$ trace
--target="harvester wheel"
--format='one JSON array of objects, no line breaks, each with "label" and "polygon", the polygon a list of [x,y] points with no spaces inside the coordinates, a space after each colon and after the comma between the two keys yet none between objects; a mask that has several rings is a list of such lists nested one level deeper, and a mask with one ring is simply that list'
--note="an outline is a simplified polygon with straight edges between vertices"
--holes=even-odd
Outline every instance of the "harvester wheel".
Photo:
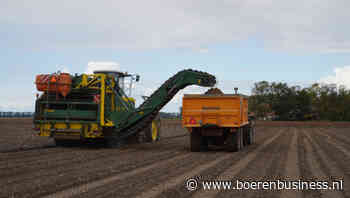
[{"label": "harvester wheel", "polygon": [[154,119],[150,125],[145,130],[145,138],[146,142],[155,142],[160,140],[160,119]]},{"label": "harvester wheel", "polygon": [[112,134],[115,129],[116,128],[106,127],[102,129],[104,130],[103,131],[105,139],[105,145],[109,148],[119,148],[124,145],[126,144],[126,140],[119,139],[116,137],[112,135]]},{"label": "harvester wheel", "polygon": [[54,139],[56,146],[66,146],[67,144],[65,140],[55,139]]},{"label": "harvester wheel", "polygon": [[56,146],[62,147],[71,146],[77,144],[77,141],[62,139],[54,139]]}]

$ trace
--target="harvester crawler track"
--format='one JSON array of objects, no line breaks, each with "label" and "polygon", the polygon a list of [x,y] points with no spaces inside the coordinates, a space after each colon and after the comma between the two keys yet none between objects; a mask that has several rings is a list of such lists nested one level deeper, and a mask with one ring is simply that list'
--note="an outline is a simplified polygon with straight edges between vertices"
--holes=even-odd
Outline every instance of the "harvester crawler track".
[{"label": "harvester crawler track", "polygon": [[[148,114],[143,116],[138,119],[138,121],[131,124],[126,127],[122,127],[115,130],[114,129],[112,133],[107,139],[109,146],[119,145],[120,141],[130,136],[138,133],[148,126],[157,115],[161,108],[165,106],[179,91],[187,86],[191,85],[195,85],[210,87],[214,86],[216,83],[216,77],[208,73],[194,70],[190,69],[186,69],[179,72],[170,78],[165,82],[149,97],[140,105],[136,112],[140,112],[146,109],[153,109]],[[165,98],[157,106],[152,108],[150,107],[153,100],[155,100],[158,96],[165,92],[166,94]],[[195,79],[195,81],[183,81],[185,75],[189,75]],[[133,116],[140,116],[136,113],[130,116],[129,119],[132,119]],[[123,125],[126,126],[127,124]]]}]

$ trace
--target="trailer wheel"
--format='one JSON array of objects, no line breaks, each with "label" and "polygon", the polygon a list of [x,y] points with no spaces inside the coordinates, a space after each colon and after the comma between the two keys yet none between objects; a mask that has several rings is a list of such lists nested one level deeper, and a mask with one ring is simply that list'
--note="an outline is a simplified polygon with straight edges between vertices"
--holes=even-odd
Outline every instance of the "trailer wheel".
[{"label": "trailer wheel", "polygon": [[201,148],[201,135],[199,131],[197,130],[193,130],[190,134],[190,148],[191,152],[200,152]]},{"label": "trailer wheel", "polygon": [[208,137],[204,136],[201,136],[200,139],[200,150],[203,151],[208,151]]},{"label": "trailer wheel", "polygon": [[234,152],[239,151],[242,147],[242,141],[243,143],[241,129],[237,130],[239,131],[233,133],[229,133],[226,140],[226,150],[230,152]]},{"label": "trailer wheel", "polygon": [[242,128],[243,134],[243,146],[249,145],[250,143],[250,139],[249,141],[250,136],[249,132],[250,134],[249,127],[246,127],[246,126]]},{"label": "trailer wheel", "polygon": [[243,149],[244,147],[244,130],[242,129],[245,129],[241,127],[240,129],[239,127],[239,132],[240,146],[239,150]]},{"label": "trailer wheel", "polygon": [[193,130],[190,134],[190,148],[191,152],[195,152],[206,151],[208,150],[208,137],[204,136],[202,136],[200,127],[195,129],[193,129]]},{"label": "trailer wheel", "polygon": [[249,144],[254,144],[255,138],[255,131],[254,127],[249,127]]}]

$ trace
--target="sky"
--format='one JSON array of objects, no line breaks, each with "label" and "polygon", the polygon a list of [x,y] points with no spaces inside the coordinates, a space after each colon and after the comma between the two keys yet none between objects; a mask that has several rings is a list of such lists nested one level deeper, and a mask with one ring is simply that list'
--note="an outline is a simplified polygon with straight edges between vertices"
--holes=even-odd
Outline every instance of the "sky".
[{"label": "sky", "polygon": [[[142,95],[149,95],[165,81],[180,70],[190,68],[208,72],[216,76],[218,80],[217,87],[228,93],[234,93],[233,88],[238,87],[240,93],[249,95],[254,83],[262,80],[284,82],[295,85],[307,86],[313,83],[333,83],[350,87],[350,11],[350,0],[296,0],[292,1],[252,0],[239,1],[235,0],[214,1],[210,0],[183,0],[171,1],[157,0],[139,1],[103,0],[99,1],[85,0],[66,1],[24,0],[1,0],[0,5],[0,57],[1,63],[0,84],[1,88],[0,111],[33,111],[36,91],[34,80],[36,75],[52,73],[58,70],[73,73],[85,73],[97,69],[116,69],[141,75],[141,79],[134,87],[132,95],[140,105]],[[192,85],[177,94],[161,111],[174,112],[179,110],[183,93],[203,93],[207,89]]]}]

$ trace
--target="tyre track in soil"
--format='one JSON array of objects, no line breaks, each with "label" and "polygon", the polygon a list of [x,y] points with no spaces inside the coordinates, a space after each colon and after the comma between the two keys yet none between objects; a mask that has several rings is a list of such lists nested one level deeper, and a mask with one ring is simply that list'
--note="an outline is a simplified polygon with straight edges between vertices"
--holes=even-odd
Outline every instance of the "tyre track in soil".
[{"label": "tyre track in soil", "polygon": [[340,141],[340,138],[336,137],[336,135],[332,134],[327,134],[327,132],[322,128],[319,129],[314,132],[319,136],[323,137],[324,140],[327,140],[325,141],[333,146],[342,153],[347,157],[345,158],[350,158],[350,144],[347,143],[343,141]]},{"label": "tyre track in soil", "polygon": [[[280,177],[283,173],[283,169],[285,161],[287,154],[288,147],[290,140],[290,133],[288,128],[283,128],[280,136],[279,136],[263,148],[258,148],[254,150],[246,156],[245,156],[240,160],[233,164],[218,176],[215,176],[215,179],[226,180],[233,181],[233,186],[235,186],[235,180],[244,181],[254,181],[259,180],[263,181],[268,180],[273,180]],[[205,190],[201,189],[201,190],[195,192],[191,197],[198,198],[203,197],[207,198],[216,197],[255,197],[263,195],[265,197],[272,197],[274,194],[267,192],[269,191],[255,190]]]},{"label": "tyre track in soil", "polygon": [[[0,182],[1,189],[0,195],[5,195],[16,190],[21,189],[17,194],[22,195],[28,194],[32,197],[36,197],[44,193],[48,193],[58,191],[71,186],[89,182],[89,181],[103,177],[113,173],[116,174],[120,172],[127,171],[138,166],[146,165],[152,162],[168,158],[179,154],[178,147],[179,142],[183,142],[183,140],[178,140],[170,143],[165,141],[162,145],[153,144],[154,148],[152,149],[152,144],[138,145],[134,147],[140,150],[132,155],[124,154],[126,155],[118,155],[114,158],[103,159],[92,161],[87,161],[86,164],[72,164],[68,162],[65,166],[60,167],[57,169],[49,169],[39,170],[35,172],[29,173],[29,178],[19,177],[16,183],[9,185],[7,180]],[[169,148],[162,151],[156,147]],[[151,149],[145,150],[147,147]]]},{"label": "tyre track in soil", "polygon": [[[65,150],[59,151],[61,150],[55,150],[52,152],[40,156],[40,155],[32,157],[22,158],[21,156],[17,156],[13,158],[2,156],[0,158],[1,162],[0,163],[0,170],[3,168],[14,168],[18,167],[18,168],[24,165],[28,166],[32,166],[36,164],[39,164],[43,161],[49,160],[53,160],[53,157],[58,160],[63,160],[71,155],[73,156],[81,154],[82,152],[86,152],[87,153],[92,154],[100,152],[99,150],[88,150],[84,151],[80,150],[68,149],[70,150]],[[7,167],[10,166],[12,167]]]},{"label": "tyre track in soil", "polygon": [[350,138],[350,127],[344,127],[340,128],[335,128],[332,130],[336,131],[337,134],[341,134],[342,135],[348,139]]},{"label": "tyre track in soil", "polygon": [[138,151],[134,149],[129,149],[131,150],[126,150],[118,151],[115,153],[99,152],[101,153],[92,152],[94,153],[86,152],[82,153],[73,151],[67,155],[67,153],[60,153],[52,156],[48,156],[43,159],[36,160],[32,160],[28,162],[21,163],[17,163],[9,162],[4,166],[0,168],[0,180],[4,180],[7,179],[8,184],[22,180],[27,178],[29,179],[36,176],[31,172],[34,171],[47,169],[54,170],[64,167],[66,165],[78,164],[83,163],[86,161],[93,162],[102,158],[113,158],[112,154],[121,154],[125,155],[125,152],[129,154]]},{"label": "tyre track in soil", "polygon": [[[43,145],[44,146],[33,148],[20,150],[3,152],[0,151],[0,165],[2,160],[7,159],[19,160],[20,161],[26,158],[30,158],[35,157],[41,158],[45,155],[48,155],[54,153],[60,152],[81,151],[85,151],[89,150],[92,151],[96,151],[100,150],[104,148],[103,145],[81,145],[66,147],[49,146]],[[177,136],[174,136],[170,137],[162,138],[162,141],[167,141],[171,139],[178,138],[180,138],[187,135],[181,135]],[[118,148],[122,150],[125,149],[130,148],[130,146],[139,146],[137,145],[129,145]],[[104,149],[107,150],[109,149]]]},{"label": "tyre track in soil", "polygon": [[[128,152],[139,150],[141,150],[147,147],[147,143],[145,147],[143,144],[141,148],[139,145],[130,145],[129,144],[130,148],[125,147],[120,149],[96,149],[90,148],[92,149],[76,148],[71,148],[69,149],[70,153],[64,153],[63,151],[63,155],[67,156],[68,158],[72,158],[77,157],[74,155],[83,155],[94,156],[94,154],[100,155],[103,154],[119,154],[119,152],[123,153]],[[62,153],[60,152],[54,152],[50,154],[53,156],[45,156],[44,154],[43,158],[47,158],[50,160],[58,155],[62,155]],[[31,164],[33,161],[37,161],[36,157],[28,159],[26,159],[23,163],[23,165],[33,165]],[[20,161],[20,159],[14,159],[13,163],[18,165]],[[13,162],[10,160],[6,160],[3,164],[9,164]],[[40,158],[39,157],[39,161],[45,161]],[[175,144],[177,143],[172,143]],[[39,167],[34,167],[37,168]]]},{"label": "tyre track in soil", "polygon": [[[300,142],[298,142],[300,131],[301,130],[294,127],[293,130],[293,135],[291,139],[291,142],[289,146],[288,151],[285,167],[284,177],[283,180],[290,181],[296,181],[300,179],[301,179],[300,168],[300,158],[299,154]],[[280,197],[285,198],[291,198],[302,197],[302,194],[303,195],[301,191],[286,189],[287,190],[280,191]]]},{"label": "tyre track in soil", "polygon": [[134,149],[124,149],[115,151],[109,150],[78,150],[70,149],[69,151],[52,153],[49,155],[45,155],[41,157],[37,156],[32,158],[27,158],[23,161],[19,159],[10,160],[6,160],[0,164],[0,178],[14,175],[18,176],[29,172],[35,170],[48,168],[53,169],[59,167],[68,163],[72,164],[80,162],[84,162],[86,160],[95,160],[102,157],[111,157],[112,153],[113,155],[127,152],[134,152],[138,150]]},{"label": "tyre track in soil", "polygon": [[[274,135],[281,132],[284,128],[273,127],[275,128],[269,128],[268,130],[264,131],[259,131],[259,133],[257,133],[256,139],[256,143],[245,148],[239,152],[238,151],[236,156],[228,160],[226,160],[222,162],[218,165],[207,169],[203,171],[194,178],[205,180],[208,179],[212,179],[217,177],[227,170],[229,168],[242,159],[250,153],[253,153],[259,147],[260,147]],[[161,193],[156,196],[157,197],[192,197],[196,191],[189,191],[185,188],[184,183],[185,183],[185,179],[190,177],[185,177],[187,178],[183,178],[183,183],[179,184],[174,187],[165,190]]]},{"label": "tyre track in soil", "polygon": [[[182,172],[178,175],[182,175],[174,178],[165,180],[162,182],[157,179],[156,185],[153,185],[148,188],[141,189],[137,192],[145,192],[136,196],[137,197],[151,197],[155,196],[168,197],[177,197],[186,195],[186,192],[179,195],[176,193],[185,189],[184,187],[185,179],[188,178],[192,178],[199,175],[202,175],[208,171],[212,174],[213,170],[221,169],[222,171],[226,168],[220,169],[224,166],[228,167],[232,165],[232,163],[237,162],[253,150],[247,148],[240,152],[230,153],[226,153],[229,155],[233,155],[229,159],[223,160],[218,161],[218,160],[214,161],[210,160],[204,163],[200,166],[197,166],[192,170],[188,172]],[[272,136],[265,136],[262,142],[264,142]],[[210,163],[215,163],[216,165],[211,166]],[[131,197],[136,195],[132,194]],[[198,173],[196,175],[194,171]],[[150,195],[149,192],[153,192]],[[173,190],[173,192],[168,192]]]},{"label": "tyre track in soil", "polygon": [[[319,130],[317,130],[321,132],[321,135],[327,135],[325,136],[329,139],[330,138],[335,140],[335,141],[343,143],[343,145],[350,145],[350,136],[347,137],[347,136],[340,133],[339,132],[337,129],[333,128],[319,128]],[[348,130],[350,130],[349,128]]]},{"label": "tyre track in soil", "polygon": [[[304,139],[306,138],[302,131],[301,132],[302,129],[300,127],[299,134],[299,135],[297,139],[299,147],[298,154],[300,177],[301,180],[304,181],[308,181],[313,177],[312,174],[311,170],[312,166],[311,168],[308,162],[307,164],[307,157],[306,152],[307,152]],[[310,197],[321,197],[321,194],[317,191],[311,191],[303,190],[302,193],[303,194],[303,198]]]},{"label": "tyre track in soil", "polygon": [[[146,198],[159,196],[172,197],[179,197],[174,194],[170,194],[164,195],[163,192],[170,189],[176,188],[176,191],[180,190],[184,190],[184,185],[186,178],[193,178],[201,174],[211,168],[221,167],[222,163],[228,160],[236,162],[240,164],[240,168],[244,164],[248,163],[256,157],[258,153],[270,144],[282,134],[280,130],[278,133],[271,137],[271,136],[255,149],[244,155],[240,152],[226,155],[219,158],[214,161],[210,161],[200,166],[195,167],[194,169],[188,172],[183,173],[176,177],[174,177],[147,190],[141,193],[136,196],[138,198]],[[239,159],[233,159],[234,154],[241,154]],[[230,166],[233,164],[229,164],[229,168]]]},{"label": "tyre track in soil", "polygon": [[[58,167],[64,167],[63,165],[69,164],[70,165],[76,163],[80,163],[85,160],[95,160],[100,157],[104,157],[112,154],[111,151],[109,153],[103,152],[83,151],[79,151],[69,150],[72,152],[66,153],[68,152],[60,153],[54,153],[48,156],[44,156],[43,158],[39,158],[39,160],[35,159],[28,159],[21,163],[17,162],[7,161],[7,166],[9,167],[6,173],[0,173],[2,179],[8,176],[25,177],[26,173],[32,176],[31,170],[41,170],[46,168],[49,169],[54,169]],[[114,154],[119,154],[127,152],[132,152],[135,150],[117,150]]]},{"label": "tyre track in soil", "polygon": [[[349,140],[350,140],[350,127],[348,128],[340,128],[336,129],[337,136],[339,133],[339,136],[347,140]],[[350,142],[350,141],[347,141],[349,142]]]},{"label": "tyre track in soil", "polygon": [[[49,152],[41,154],[41,152],[38,152],[38,154],[33,156],[30,156],[22,157],[20,153],[14,153],[13,157],[12,155],[1,156],[0,169],[5,167],[9,165],[10,166],[12,166],[9,168],[14,168],[18,167],[19,168],[22,166],[32,166],[36,164],[40,164],[42,161],[51,160],[63,160],[66,158],[72,157],[81,154],[88,153],[92,155],[100,153],[104,150],[100,149],[93,149],[71,148],[52,148]],[[126,150],[124,149],[120,149],[120,151]],[[106,153],[109,150],[105,150]]]},{"label": "tyre track in soil", "polygon": [[[160,161],[157,163],[153,163],[149,165],[142,167],[134,169],[128,172],[126,172],[109,177],[82,185],[64,190],[56,193],[45,196],[43,198],[61,198],[71,197],[77,195],[81,195],[84,197],[92,196],[91,195],[90,193],[86,193],[90,189],[95,189],[102,186],[112,182],[123,180],[127,179],[129,177],[149,171],[165,164],[170,164],[177,161],[181,161],[187,158],[191,154],[187,153],[182,154],[166,160]],[[99,196],[99,194],[105,192],[103,191],[97,193]],[[96,191],[93,192],[96,193]]]},{"label": "tyre track in soil", "polygon": [[[268,145],[271,148],[265,148],[263,152],[256,158],[256,163],[252,162],[250,166],[248,165],[247,167],[251,167],[251,170],[246,170],[239,175],[239,178],[243,178],[244,181],[274,181],[278,179],[282,180],[286,178],[286,172],[287,160],[290,158],[289,153],[291,146],[292,148],[293,138],[296,138],[295,128],[288,127],[283,128],[283,132],[282,137],[279,137],[279,140],[276,140],[276,143]],[[238,192],[243,197],[280,197],[280,191],[274,190],[256,190],[250,191],[245,190],[243,191],[234,191],[234,193]],[[216,197],[229,197],[228,194],[221,193]],[[266,162],[271,161],[269,165]],[[269,156],[272,159],[268,159]]]},{"label": "tyre track in soil", "polygon": [[[53,141],[46,137],[47,138],[37,136],[35,133],[29,131],[25,133],[21,132],[20,128],[11,128],[10,131],[14,134],[8,135],[0,132],[1,137],[0,144],[0,153],[8,153],[22,151],[31,150],[35,150],[45,148],[50,148],[55,147]],[[1,125],[0,128],[2,128],[3,129]],[[30,128],[32,127],[27,127]]]},{"label": "tyre track in soil", "polygon": [[[305,149],[305,159],[306,167],[303,167],[307,170],[304,176],[310,181],[332,181],[340,179],[347,179],[342,176],[343,172],[338,165],[338,162],[330,159],[330,153],[325,151],[328,149],[325,147],[325,143],[324,139],[320,139],[321,136],[317,136],[319,134],[314,131],[318,129],[312,128],[305,132],[305,129],[302,129],[302,135],[304,136],[303,140]],[[305,197],[332,197],[336,198],[347,197],[348,193],[344,191],[328,190],[306,190]],[[311,138],[312,132],[313,134]]]},{"label": "tyre track in soil", "polygon": [[27,146],[29,145],[22,145],[27,141],[23,141],[16,143],[16,145],[11,144],[11,143],[7,140],[11,138],[5,137],[1,137],[3,138],[7,141],[0,141],[0,154],[5,153],[11,153],[23,151],[37,150],[39,149],[52,148],[57,147],[52,143],[45,142],[45,144],[33,145]]},{"label": "tyre track in soil", "polygon": [[[65,152],[78,151],[88,151],[86,150],[95,151],[99,151],[104,148],[103,145],[80,145],[76,146],[66,147],[48,146],[44,146],[33,148],[21,150],[2,152],[0,150],[0,165],[2,160],[9,160],[11,159],[21,161],[25,159],[26,158],[31,158],[28,161],[33,160],[32,158],[33,158],[36,157],[39,159],[43,157],[44,155],[48,155],[59,152],[61,153]],[[188,135],[177,135],[179,136],[166,137],[162,138],[162,142],[167,141],[174,139],[183,137]],[[128,149],[128,148],[137,146],[139,145],[127,145],[117,149],[121,150]],[[92,146],[92,148],[89,147]]]},{"label": "tyre track in soil", "polygon": [[60,147],[41,147],[37,149],[25,150],[24,150],[13,152],[0,152],[0,159],[5,159],[22,160],[26,158],[37,157],[39,158],[44,155],[48,155],[59,151],[60,152],[68,152],[72,149]]},{"label": "tyre track in soil", "polygon": [[343,178],[344,184],[344,191],[341,191],[348,197],[350,197],[350,192],[349,185],[348,181],[350,181],[350,166],[349,168],[350,160],[350,146],[349,144],[345,144],[342,142],[340,142],[332,136],[330,135],[325,134],[322,129],[320,130],[316,130],[317,135],[319,136],[316,136],[315,140],[319,145],[323,145],[321,147],[326,155],[330,157],[328,159],[332,161],[328,163],[332,163],[336,168],[337,169],[333,169],[332,176],[339,176],[334,178]]},{"label": "tyre track in soil", "polygon": [[[200,154],[187,153],[189,156],[181,161],[171,161],[173,162],[163,164],[160,166],[156,162],[156,168],[127,178],[119,182],[118,185],[111,183],[104,186],[101,186],[92,192],[88,192],[79,196],[80,197],[87,197],[91,198],[100,197],[133,197],[140,191],[146,190],[159,183],[159,182],[167,180],[169,178],[175,177],[183,173],[183,172],[187,172],[208,161],[209,160],[215,160],[218,158],[226,157],[229,155],[226,153],[211,153],[209,152],[204,155]],[[141,189],[136,190],[135,192],[134,185]]]},{"label": "tyre track in soil", "polygon": [[[159,176],[163,178],[161,180],[165,180],[169,178],[169,174],[171,174],[174,169],[173,167],[167,167],[162,169],[157,168],[154,173],[150,176],[149,173],[142,173],[134,176],[126,180],[130,182],[126,182],[125,179],[121,181],[114,182],[110,184],[106,184],[105,179],[108,181],[108,178],[104,178],[99,181],[93,181],[90,183],[87,183],[85,186],[93,186],[91,183],[101,182],[102,180],[103,186],[99,186],[94,188],[89,188],[89,191],[80,195],[79,194],[76,196],[85,197],[86,194],[94,197],[94,194],[101,195],[100,191],[112,194],[116,192],[120,198],[121,194],[128,195],[127,197],[131,196],[130,193],[136,195],[137,193],[147,189],[162,182],[160,180]],[[196,160],[201,158],[202,160],[209,161],[208,156],[203,155],[203,153],[190,153],[191,157],[187,160],[183,161],[185,163],[184,168],[188,168],[188,164],[193,164]],[[183,141],[179,144],[181,148],[176,150],[182,150],[186,153],[189,153],[188,142],[188,136],[186,140],[187,141]],[[71,189],[67,189],[62,191],[61,193],[72,191],[79,192],[79,190],[73,190],[76,189],[81,189],[85,187],[83,186],[78,186]],[[209,152],[209,155],[213,156],[218,155],[225,155],[225,152]],[[263,136],[259,133],[257,136],[257,141],[263,140],[268,138],[268,136]],[[135,186],[134,184],[141,181],[146,178],[148,183],[143,183]],[[120,178],[119,174],[114,174],[110,177],[118,179]],[[183,169],[178,173],[174,175],[176,176],[184,171]],[[153,174],[156,174],[157,176],[151,177]],[[192,155],[197,156],[193,159]],[[154,166],[158,166],[156,162]],[[187,148],[184,150],[184,146]],[[159,178],[153,178],[157,177]]]},{"label": "tyre track in soil", "polygon": [[[157,155],[152,158],[150,156],[150,161],[144,160],[138,160],[134,161],[126,159],[121,160],[128,163],[122,163],[115,161],[113,162],[122,167],[116,168],[112,165],[101,162],[96,168],[90,167],[87,168],[82,166],[77,165],[75,170],[67,173],[62,170],[62,173],[57,173],[53,172],[52,175],[46,176],[38,175],[40,176],[24,181],[19,181],[10,185],[5,189],[1,190],[0,194],[3,193],[7,194],[9,192],[16,192],[17,196],[27,195],[30,197],[36,197],[53,192],[68,188],[75,185],[79,185],[101,177],[105,177],[110,174],[117,173],[128,170],[134,168],[138,168],[132,162],[139,164],[143,164],[148,165],[151,161],[167,159],[169,157],[174,155],[178,155],[178,153],[173,154],[168,152],[165,156]],[[139,158],[141,156],[136,156]]]},{"label": "tyre track in soil", "polygon": [[[232,177],[228,177],[228,174],[222,174],[230,168],[238,163],[248,155],[257,151],[257,149],[264,147],[270,147],[275,143],[273,142],[278,142],[277,138],[282,138],[279,135],[275,140],[271,140],[276,133],[282,133],[283,128],[279,128],[275,127],[277,128],[272,128],[270,132],[265,131],[261,132],[264,133],[264,139],[258,140],[257,138],[257,143],[250,145],[236,154],[240,154],[235,158],[228,160],[224,161],[217,165],[203,171],[196,176],[199,182],[205,180],[211,180],[216,178],[225,179],[233,179]],[[179,184],[174,187],[167,190],[156,196],[161,197],[193,197],[197,191],[188,191],[184,186],[184,184]],[[253,159],[248,163],[251,164],[256,160],[258,160],[258,157]],[[240,172],[245,170],[242,169]],[[222,175],[225,176],[226,177],[222,177]],[[263,149],[266,150],[266,148]]]},{"label": "tyre track in soil", "polygon": [[[53,169],[57,167],[61,166],[67,163],[73,163],[82,162],[88,160],[95,160],[102,157],[111,157],[111,154],[115,155],[115,154],[127,152],[134,152],[138,150],[134,148],[127,149],[125,148],[116,150],[102,149],[91,149],[79,150],[79,148],[72,148],[67,151],[51,153],[51,155],[45,155],[41,157],[40,156],[36,156],[32,158],[25,158],[25,160],[18,159],[18,157],[11,160],[4,158],[4,160],[0,162],[0,178],[5,178],[3,177],[15,175],[18,176],[24,173],[40,169],[48,168]],[[70,151],[70,153],[66,152]]]}]

